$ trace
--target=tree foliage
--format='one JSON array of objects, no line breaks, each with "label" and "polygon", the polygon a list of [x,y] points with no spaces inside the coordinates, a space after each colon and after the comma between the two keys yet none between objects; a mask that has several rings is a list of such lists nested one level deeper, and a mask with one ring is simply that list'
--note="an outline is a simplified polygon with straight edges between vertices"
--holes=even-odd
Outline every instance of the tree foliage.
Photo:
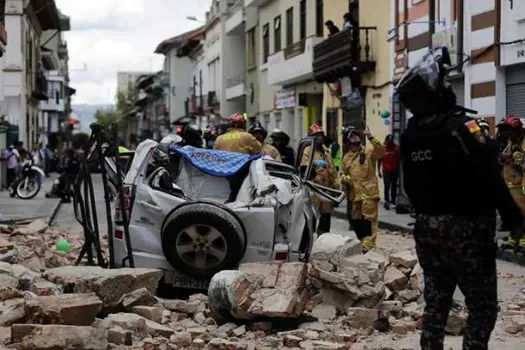
[{"label": "tree foliage", "polygon": [[118,123],[122,126],[126,124],[126,118],[131,114],[135,107],[135,104],[138,99],[138,92],[135,86],[129,86],[127,92],[117,92],[116,97],[116,108],[112,108],[100,109],[96,111],[95,116],[97,123],[101,125],[106,128],[115,123]]}]

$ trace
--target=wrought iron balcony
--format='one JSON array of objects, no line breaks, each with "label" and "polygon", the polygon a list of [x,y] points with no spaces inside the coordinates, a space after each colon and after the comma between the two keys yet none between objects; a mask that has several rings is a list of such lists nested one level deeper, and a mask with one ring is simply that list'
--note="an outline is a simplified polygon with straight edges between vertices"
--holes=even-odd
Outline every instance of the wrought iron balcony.
[{"label": "wrought iron balcony", "polygon": [[334,82],[343,77],[349,76],[353,73],[365,73],[374,71],[376,67],[376,63],[372,55],[372,51],[373,33],[374,35],[378,27],[360,27],[353,29],[346,29],[327,38],[314,47],[313,71],[315,78],[319,82]]}]

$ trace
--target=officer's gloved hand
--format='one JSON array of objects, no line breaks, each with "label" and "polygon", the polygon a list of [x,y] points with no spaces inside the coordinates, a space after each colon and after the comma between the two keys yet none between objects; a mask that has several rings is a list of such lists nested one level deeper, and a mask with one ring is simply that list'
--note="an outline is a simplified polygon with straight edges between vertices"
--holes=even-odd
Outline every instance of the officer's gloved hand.
[{"label": "officer's gloved hand", "polygon": [[317,167],[323,168],[327,168],[328,166],[327,162],[323,160],[318,160],[314,162],[314,166]]},{"label": "officer's gloved hand", "polygon": [[515,164],[517,165],[521,165],[523,161],[523,153],[518,151],[515,151],[512,156]]}]

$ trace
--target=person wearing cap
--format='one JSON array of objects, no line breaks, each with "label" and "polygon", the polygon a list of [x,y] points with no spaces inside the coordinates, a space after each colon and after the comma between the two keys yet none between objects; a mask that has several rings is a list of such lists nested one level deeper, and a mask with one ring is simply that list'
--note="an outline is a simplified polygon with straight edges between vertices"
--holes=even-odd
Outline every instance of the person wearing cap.
[{"label": "person wearing cap", "polygon": [[[338,175],[330,153],[325,150],[324,145],[324,131],[320,125],[314,124],[308,129],[308,136],[316,138],[313,160],[313,171],[311,175],[315,183],[326,187],[335,188],[338,186]],[[321,216],[317,230],[318,235],[325,233],[330,231],[331,223],[331,217],[333,209],[333,205],[330,203],[321,201],[318,197],[314,197],[313,200],[315,204],[318,208]],[[309,162],[311,153],[312,152],[311,147],[307,147],[304,151],[301,160],[301,170],[304,171]]]},{"label": "person wearing cap", "polygon": [[[503,167],[503,177],[512,196],[515,202],[525,216],[525,178],[523,172],[525,164],[524,156],[525,152],[525,130],[521,121],[517,116],[510,115],[505,117],[502,123],[498,124],[498,128],[501,133],[508,138],[507,144],[503,151],[500,155],[499,160]],[[525,237],[518,239],[510,237],[507,242],[510,247],[515,248],[519,245],[521,248],[525,248]]]},{"label": "person wearing cap", "polygon": [[295,153],[292,147],[289,146],[290,138],[285,132],[279,129],[274,129],[271,134],[270,137],[272,141],[273,146],[277,149],[280,155],[282,162],[291,166],[295,166]]},{"label": "person wearing cap", "polygon": [[[348,145],[348,151],[343,157],[341,170],[342,176],[342,183],[347,186],[348,190],[347,195],[352,202],[351,220],[351,224],[357,236],[361,241],[365,251],[374,248],[377,234],[378,215],[380,198],[376,166],[377,162],[383,158],[385,151],[383,144],[377,138],[373,137],[368,126],[362,134],[355,128],[350,126],[344,129],[344,138]],[[362,135],[366,136],[372,145],[372,148],[367,149],[362,144]]]},{"label": "person wearing cap", "polygon": [[279,151],[273,146],[264,142],[267,136],[268,132],[260,122],[257,121],[251,125],[248,131],[251,135],[253,135],[262,146],[261,153],[270,157],[274,160],[278,161],[282,161]]},{"label": "person wearing cap", "polygon": [[239,113],[236,113],[228,118],[229,129],[222,135],[218,136],[214,144],[214,149],[248,154],[256,154],[261,153],[262,147],[255,137],[245,131],[246,121],[245,117]]}]

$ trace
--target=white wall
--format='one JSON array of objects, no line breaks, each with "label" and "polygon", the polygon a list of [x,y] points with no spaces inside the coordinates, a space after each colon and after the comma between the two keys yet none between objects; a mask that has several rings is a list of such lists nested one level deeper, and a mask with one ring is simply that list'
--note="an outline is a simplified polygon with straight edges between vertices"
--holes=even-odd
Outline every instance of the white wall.
[{"label": "white wall", "polygon": [[204,49],[205,55],[204,62],[207,67],[208,85],[208,91],[216,91],[217,95],[220,99],[222,87],[221,61],[221,40],[222,42],[221,33],[222,24],[218,22],[206,32],[206,39],[204,45]]},{"label": "white wall", "polygon": [[173,121],[185,115],[185,99],[190,95],[188,92],[191,85],[191,67],[192,65],[191,60],[187,57],[177,57],[177,49],[173,48],[166,53],[167,60],[169,61],[168,67],[170,87],[169,90],[169,99],[168,101],[170,120]]},{"label": "white wall", "polygon": [[[501,42],[508,42],[525,38],[525,1],[521,0],[514,0],[514,5],[512,11],[510,8],[511,3],[508,1],[502,1],[501,6]],[[502,45],[500,49],[501,51],[501,65],[510,65],[525,62],[525,43],[519,43],[512,45]]]}]

